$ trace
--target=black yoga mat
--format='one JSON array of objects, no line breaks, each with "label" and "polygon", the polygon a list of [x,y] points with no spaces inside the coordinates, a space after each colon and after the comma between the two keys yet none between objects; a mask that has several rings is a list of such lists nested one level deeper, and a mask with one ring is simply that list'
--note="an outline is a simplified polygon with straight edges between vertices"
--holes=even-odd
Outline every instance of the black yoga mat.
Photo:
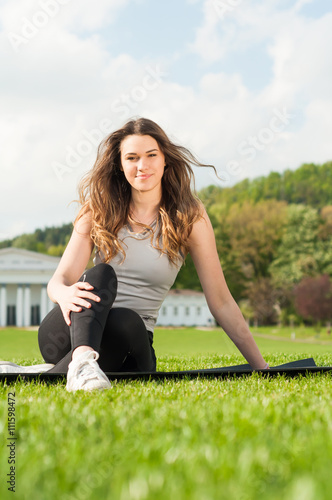
[{"label": "black yoga mat", "polygon": [[[239,377],[252,374],[254,372],[249,364],[242,364],[233,366],[204,369],[164,372],[106,372],[107,377],[111,380],[134,380],[138,379],[147,380],[157,380],[168,379],[206,377],[216,378]],[[307,358],[272,367],[268,370],[260,370],[256,373],[261,373],[269,377],[284,375],[292,377],[299,375],[305,375],[308,373],[323,373],[332,371],[332,366],[317,366],[313,358]],[[64,374],[43,372],[45,373],[26,373],[0,374],[0,381],[6,379],[7,382],[19,380],[30,380],[53,381],[67,378]]]}]

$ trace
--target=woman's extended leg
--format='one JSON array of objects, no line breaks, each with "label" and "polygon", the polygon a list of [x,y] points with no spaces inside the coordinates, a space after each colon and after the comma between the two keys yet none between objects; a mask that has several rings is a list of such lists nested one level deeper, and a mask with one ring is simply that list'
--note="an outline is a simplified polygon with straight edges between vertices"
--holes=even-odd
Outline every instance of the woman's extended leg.
[{"label": "woman's extended leg", "polygon": [[109,312],[106,322],[100,349],[100,353],[99,364],[102,370],[107,372],[128,371],[136,371],[140,372],[147,371],[156,371],[156,359],[153,347],[153,334],[147,331],[144,323],[141,317],[133,310],[126,308],[112,308]]}]

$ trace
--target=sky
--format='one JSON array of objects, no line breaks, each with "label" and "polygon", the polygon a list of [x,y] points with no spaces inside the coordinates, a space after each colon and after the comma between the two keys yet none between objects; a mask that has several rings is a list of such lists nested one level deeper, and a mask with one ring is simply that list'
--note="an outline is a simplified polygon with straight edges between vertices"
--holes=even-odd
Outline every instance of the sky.
[{"label": "sky", "polygon": [[132,118],[143,116],[156,121],[175,142],[189,148],[202,163],[216,165],[218,178],[210,168],[195,168],[196,190],[212,184],[223,187],[230,186],[244,179],[268,175],[272,171],[294,170],[304,163],[323,163],[332,159],[332,6],[329,0],[170,0],[163,2],[142,0],[0,0],[0,167],[1,171],[0,198],[1,215],[0,240],[73,221],[77,212],[78,181],[94,164],[98,145],[104,137]]}]

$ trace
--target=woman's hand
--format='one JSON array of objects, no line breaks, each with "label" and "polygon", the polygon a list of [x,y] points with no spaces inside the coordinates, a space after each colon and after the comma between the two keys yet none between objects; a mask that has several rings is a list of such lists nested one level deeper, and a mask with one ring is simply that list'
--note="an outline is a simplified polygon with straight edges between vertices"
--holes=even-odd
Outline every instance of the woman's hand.
[{"label": "woman's hand", "polygon": [[69,327],[71,325],[70,312],[78,312],[82,311],[82,307],[90,308],[91,304],[86,299],[93,300],[100,303],[100,297],[91,292],[94,287],[87,282],[78,282],[70,286],[63,285],[61,292],[59,294],[60,298],[56,301],[60,307],[66,323]]}]

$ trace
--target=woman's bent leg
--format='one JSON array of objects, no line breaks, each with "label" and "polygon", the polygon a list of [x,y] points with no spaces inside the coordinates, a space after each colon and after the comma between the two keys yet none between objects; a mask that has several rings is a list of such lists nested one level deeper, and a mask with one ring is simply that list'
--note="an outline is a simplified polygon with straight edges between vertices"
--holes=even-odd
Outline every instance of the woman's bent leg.
[{"label": "woman's bent leg", "polygon": [[117,289],[117,280],[115,272],[111,266],[107,264],[99,264],[85,273],[80,281],[85,281],[90,283],[95,288],[91,291],[102,299],[99,303],[89,299],[85,299],[91,304],[90,308],[82,307],[82,311],[76,313],[71,311],[71,323],[70,330],[72,349],[84,345],[91,346],[95,351],[99,352],[103,332],[109,311],[116,297]]},{"label": "woman's bent leg", "polygon": [[104,328],[110,308],[115,300],[117,288],[117,281],[115,273],[112,267],[106,264],[99,264],[83,274],[79,281],[87,281],[94,287],[93,292],[101,298],[100,303],[87,299],[91,304],[91,308],[87,308],[83,307],[81,312],[71,312],[71,326],[69,327],[65,322],[60,307],[56,306],[45,318],[40,325],[38,336],[39,346],[45,361],[56,364],[49,372],[60,373],[67,373],[68,367],[71,360],[73,350],[80,345],[88,345],[98,352],[99,352],[101,342]]}]

